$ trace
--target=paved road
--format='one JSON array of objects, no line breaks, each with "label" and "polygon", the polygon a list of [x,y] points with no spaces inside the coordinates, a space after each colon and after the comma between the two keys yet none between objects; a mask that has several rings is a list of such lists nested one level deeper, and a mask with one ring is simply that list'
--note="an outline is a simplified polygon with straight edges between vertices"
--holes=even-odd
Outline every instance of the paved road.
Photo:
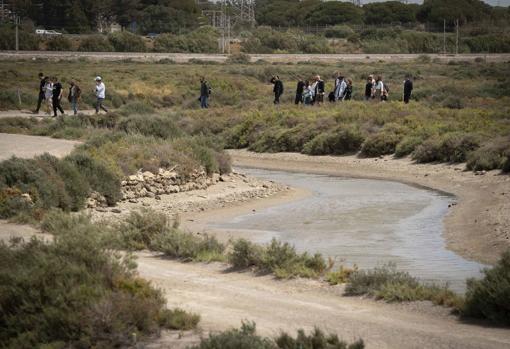
[{"label": "paved road", "polygon": [[30,136],[14,134],[6,134],[0,133],[0,161],[15,156],[23,158],[29,158],[46,153],[49,153],[58,157],[62,157],[70,153],[76,145],[80,144],[81,142],[35,136]]},{"label": "paved road", "polygon": [[[111,61],[126,59],[130,59],[136,61],[158,61],[164,59],[170,59],[179,63],[188,62],[191,60],[202,60],[220,62],[225,62],[229,55],[215,54],[195,54],[173,53],[142,53],[120,52],[67,52],[21,51],[17,53],[14,51],[2,51],[0,54],[0,60],[27,59],[32,59],[41,58],[55,60],[63,59],[70,60],[85,58],[96,60]],[[398,62],[412,61],[418,58],[421,54],[250,54],[251,61],[263,60],[269,62],[298,62],[302,61],[325,62],[336,62],[340,61],[353,62],[375,62],[379,61]],[[510,61],[510,54],[465,54],[453,55],[427,54],[432,59],[438,59],[445,62],[452,61],[473,61],[478,58],[484,59],[488,62],[505,62]]]}]

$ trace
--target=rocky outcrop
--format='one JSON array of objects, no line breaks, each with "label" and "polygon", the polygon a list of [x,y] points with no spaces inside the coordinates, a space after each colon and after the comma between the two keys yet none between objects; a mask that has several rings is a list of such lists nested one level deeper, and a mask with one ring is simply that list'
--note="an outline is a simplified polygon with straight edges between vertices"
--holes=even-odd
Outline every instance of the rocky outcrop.
[{"label": "rocky outcrop", "polygon": [[[123,179],[121,185],[122,201],[127,201],[135,203],[139,199],[148,197],[158,199],[160,195],[179,193],[193,190],[204,189],[220,181],[229,181],[229,176],[216,174],[216,173],[209,177],[204,170],[197,170],[187,176],[182,176],[177,172],[171,169],[166,169],[160,168],[157,174],[147,171],[144,172],[140,171]],[[107,207],[107,200],[99,193],[93,191],[87,201],[87,208]]]}]

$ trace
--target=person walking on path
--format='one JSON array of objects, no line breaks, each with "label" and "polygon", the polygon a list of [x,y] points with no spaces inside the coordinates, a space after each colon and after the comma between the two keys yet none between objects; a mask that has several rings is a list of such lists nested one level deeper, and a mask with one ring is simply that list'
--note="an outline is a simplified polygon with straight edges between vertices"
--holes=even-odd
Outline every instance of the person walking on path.
[{"label": "person walking on path", "polygon": [[347,86],[347,84],[344,78],[341,73],[337,73],[337,76],[335,82],[335,92],[334,90],[335,97],[335,101],[343,100]]},{"label": "person walking on path", "polygon": [[106,112],[108,112],[107,108],[103,105],[106,94],[106,88],[100,76],[95,77],[96,86],[95,90],[96,100],[97,98],[96,103],[95,110],[96,108],[96,114],[98,114],[100,109],[101,109]]},{"label": "person walking on path", "polygon": [[303,103],[303,95],[306,85],[305,87],[305,82],[300,78],[297,84],[296,90],[295,103],[297,105],[299,105],[299,103]]},{"label": "person walking on path", "polygon": [[379,75],[376,80],[375,87],[374,99],[377,101],[383,101],[387,100],[387,95],[385,92],[385,88],[384,83],[382,79],[382,76]]},{"label": "person walking on path", "polygon": [[343,100],[351,100],[352,96],[353,87],[351,79],[347,79],[345,92],[344,93]]},{"label": "person walking on path", "polygon": [[63,116],[64,112],[64,111],[60,104],[63,92],[63,87],[61,83],[59,82],[57,77],[53,77],[52,80],[53,85],[52,98],[54,117],[57,117],[57,110],[59,110]]},{"label": "person walking on path", "polygon": [[324,81],[321,79],[319,75],[317,75],[315,79],[316,79],[315,92],[315,102],[319,105],[324,102],[325,86]]},{"label": "person walking on path", "polygon": [[75,80],[71,80],[69,90],[68,99],[71,105],[74,115],[77,115],[78,109],[78,102],[81,95],[81,90],[79,86],[77,84]]},{"label": "person walking on path", "polygon": [[36,114],[38,114],[41,107],[42,103],[45,99],[45,94],[44,87],[46,82],[45,79],[44,75],[41,71],[38,75],[40,81],[39,82],[39,92],[37,106],[34,112]]},{"label": "person walking on path", "polygon": [[201,77],[200,80],[201,85],[200,90],[200,96],[199,101],[200,99],[200,105],[202,109],[205,109],[209,107],[208,104],[208,100],[211,93],[211,89],[208,83],[205,78],[206,77]]},{"label": "person walking on path", "polygon": [[313,104],[314,94],[314,90],[312,86],[310,85],[309,81],[306,81],[305,83],[305,87],[304,89],[302,99],[303,97],[303,104],[307,106],[311,106]]},{"label": "person walking on path", "polygon": [[364,97],[366,101],[370,101],[373,97],[374,99],[374,85],[373,76],[369,75],[365,86],[365,93]]},{"label": "person walking on path", "polygon": [[52,102],[53,98],[53,85],[49,77],[45,77],[44,82],[44,96],[46,107],[46,111],[48,115],[51,115],[53,108]]},{"label": "person walking on path", "polygon": [[274,104],[280,104],[280,98],[284,91],[284,88],[283,83],[280,79],[278,75],[274,75],[270,81],[274,86],[273,90],[275,98],[274,100]]},{"label": "person walking on path", "polygon": [[413,88],[413,83],[411,79],[410,75],[406,75],[406,77],[404,83],[404,88],[403,99],[405,104],[408,104],[410,100]]}]

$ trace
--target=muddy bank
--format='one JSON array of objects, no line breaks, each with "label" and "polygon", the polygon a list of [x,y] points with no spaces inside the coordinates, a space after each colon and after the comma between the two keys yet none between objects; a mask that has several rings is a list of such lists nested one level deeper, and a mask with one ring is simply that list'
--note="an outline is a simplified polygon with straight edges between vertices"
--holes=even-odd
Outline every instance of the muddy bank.
[{"label": "muddy bank", "polygon": [[464,164],[415,164],[409,159],[394,159],[390,156],[372,159],[361,159],[354,156],[335,157],[331,156],[309,156],[293,153],[259,154],[241,150],[229,151],[235,165],[248,167],[344,176],[354,178],[384,179],[422,186],[453,194],[458,198],[458,204],[451,207],[445,219],[445,228],[444,235],[448,248],[466,258],[484,263],[494,263],[502,252],[510,247],[510,180],[510,176],[500,174],[498,170],[479,175],[464,170]]}]

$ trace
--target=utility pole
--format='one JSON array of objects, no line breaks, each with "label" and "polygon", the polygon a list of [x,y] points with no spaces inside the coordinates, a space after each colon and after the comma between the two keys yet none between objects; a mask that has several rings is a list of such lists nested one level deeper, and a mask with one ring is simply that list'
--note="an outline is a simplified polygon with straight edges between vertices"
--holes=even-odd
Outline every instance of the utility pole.
[{"label": "utility pole", "polygon": [[4,0],[1,0],[1,13],[2,11],[1,19],[3,23],[4,21]]},{"label": "utility pole", "polygon": [[17,15],[15,15],[15,49],[17,53],[19,50],[19,28],[20,17]]},{"label": "utility pole", "polygon": [[457,19],[456,22],[456,55],[458,55],[459,41],[459,19]]},{"label": "utility pole", "polygon": [[443,54],[447,55],[446,54],[446,19],[444,19],[443,34]]}]

